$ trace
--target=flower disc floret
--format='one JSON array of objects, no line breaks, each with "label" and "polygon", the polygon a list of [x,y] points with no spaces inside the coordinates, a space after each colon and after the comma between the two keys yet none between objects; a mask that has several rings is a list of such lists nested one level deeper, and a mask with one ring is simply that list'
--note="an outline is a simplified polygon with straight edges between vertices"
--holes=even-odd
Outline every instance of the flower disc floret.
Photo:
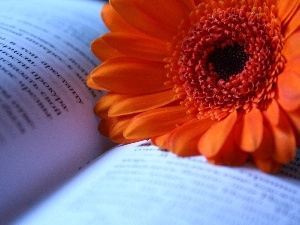
[{"label": "flower disc floret", "polygon": [[281,53],[283,48],[284,38],[280,32],[281,28],[279,22],[275,16],[274,8],[270,8],[265,4],[261,7],[243,5],[222,10],[222,4],[220,0],[219,5],[215,4],[215,8],[211,8],[209,4],[199,4],[196,10],[190,14],[191,19],[189,23],[183,23],[179,28],[181,32],[172,42],[169,50],[174,53],[165,61],[169,62],[166,67],[170,81],[173,85],[175,93],[182,99],[182,104],[188,107],[190,113],[194,113],[200,118],[208,117],[219,120],[235,110],[243,110],[248,113],[254,107],[264,111],[271,102],[275,94],[277,76],[283,70],[284,59]]}]

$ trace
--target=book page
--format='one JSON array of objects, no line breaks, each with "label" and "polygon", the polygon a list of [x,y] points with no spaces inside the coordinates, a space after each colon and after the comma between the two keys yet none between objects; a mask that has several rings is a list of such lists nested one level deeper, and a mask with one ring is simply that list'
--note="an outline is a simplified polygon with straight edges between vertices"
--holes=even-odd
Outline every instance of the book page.
[{"label": "book page", "polygon": [[90,42],[107,30],[101,21],[100,11],[104,2],[98,1],[2,1],[0,9],[0,215],[11,214],[15,214],[17,210],[15,206],[20,209],[41,194],[49,190],[67,178],[71,176],[80,168],[96,157],[111,145],[109,141],[101,137],[97,130],[98,122],[93,112],[93,108],[102,93],[88,88],[85,83],[85,78],[99,62],[90,51]]},{"label": "book page", "polygon": [[179,225],[196,224],[249,225],[284,224],[295,225],[299,223],[300,217],[300,157],[296,158],[294,162],[282,169],[279,174],[269,175],[260,171],[250,163],[242,167],[227,167],[210,165],[203,156],[181,158],[169,152],[163,152],[146,141],[118,147],[98,159],[89,167],[53,195],[15,221],[14,224],[62,224],[66,221],[71,224],[102,224],[117,225],[121,224],[140,225],[161,225],[170,224]]}]

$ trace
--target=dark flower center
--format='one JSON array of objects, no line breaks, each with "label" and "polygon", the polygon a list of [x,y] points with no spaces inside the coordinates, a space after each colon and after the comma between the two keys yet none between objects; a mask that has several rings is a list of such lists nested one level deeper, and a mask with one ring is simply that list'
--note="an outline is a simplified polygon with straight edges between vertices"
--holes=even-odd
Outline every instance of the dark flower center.
[{"label": "dark flower center", "polygon": [[214,71],[218,74],[219,78],[220,79],[227,80],[230,76],[238,74],[242,72],[249,58],[249,54],[244,53],[244,47],[236,43],[232,46],[227,45],[225,48],[217,48],[212,52],[209,54],[208,59],[208,63],[212,63]]}]

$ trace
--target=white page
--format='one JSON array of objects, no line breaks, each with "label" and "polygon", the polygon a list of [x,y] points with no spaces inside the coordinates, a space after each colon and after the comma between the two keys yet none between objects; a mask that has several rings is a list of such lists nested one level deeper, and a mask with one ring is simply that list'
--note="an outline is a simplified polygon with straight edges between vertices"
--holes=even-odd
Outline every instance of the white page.
[{"label": "white page", "polygon": [[178,225],[194,224],[251,225],[281,224],[294,225],[299,224],[300,214],[300,176],[299,157],[291,164],[287,166],[277,175],[264,174],[250,164],[243,167],[231,168],[211,165],[207,163],[203,156],[180,158],[169,152],[163,152],[152,146],[148,146],[146,141],[116,148],[97,160],[90,166],[69,183],[43,202],[12,223],[18,225],[37,224],[41,225],[56,224],[96,224],[117,225],[121,224],[140,225],[163,225],[167,224]]},{"label": "white page", "polygon": [[85,84],[85,77],[99,62],[92,54],[89,47],[92,40],[107,31],[100,19],[100,12],[103,2],[99,1],[1,1],[0,14],[0,221],[5,217],[13,215],[41,194],[49,190],[64,180],[108,148],[99,134],[97,128],[99,122],[93,112],[93,108],[102,93],[87,88]]}]

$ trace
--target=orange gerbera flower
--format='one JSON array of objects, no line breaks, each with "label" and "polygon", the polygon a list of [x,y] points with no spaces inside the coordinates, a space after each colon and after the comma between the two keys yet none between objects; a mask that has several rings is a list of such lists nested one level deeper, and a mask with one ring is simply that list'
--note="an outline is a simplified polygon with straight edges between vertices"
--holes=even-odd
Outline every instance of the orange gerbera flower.
[{"label": "orange gerbera flower", "polygon": [[240,165],[250,157],[260,169],[266,172],[274,172],[294,158],[300,135],[300,54],[300,0],[138,0],[112,0],[102,9],[102,18],[111,31],[96,39],[91,46],[93,52],[103,63],[90,74],[86,82],[92,88],[110,91],[96,104],[95,113],[103,119],[99,127],[100,131],[117,143],[127,143],[149,138],[157,145],[181,156],[205,155],[210,163],[226,165]]}]

